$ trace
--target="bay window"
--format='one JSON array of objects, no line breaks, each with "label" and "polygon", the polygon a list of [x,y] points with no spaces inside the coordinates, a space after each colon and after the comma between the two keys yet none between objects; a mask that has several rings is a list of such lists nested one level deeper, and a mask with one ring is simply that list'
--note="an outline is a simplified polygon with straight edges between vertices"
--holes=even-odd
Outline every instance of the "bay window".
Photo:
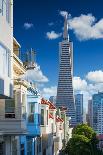
[{"label": "bay window", "polygon": [[6,99],[5,102],[5,118],[15,118],[15,103],[14,99]]},{"label": "bay window", "polygon": [[0,43],[0,67],[1,65],[0,69],[0,73],[1,77],[2,75],[6,76],[5,75],[9,77],[10,77],[11,69],[10,65],[11,61],[10,57],[11,59],[10,55],[10,51],[2,45]]},{"label": "bay window", "polygon": [[35,104],[33,103],[29,103],[29,115],[28,119],[29,123],[34,123],[34,118],[35,108]]},{"label": "bay window", "polygon": [[41,109],[41,125],[44,125],[44,109]]}]

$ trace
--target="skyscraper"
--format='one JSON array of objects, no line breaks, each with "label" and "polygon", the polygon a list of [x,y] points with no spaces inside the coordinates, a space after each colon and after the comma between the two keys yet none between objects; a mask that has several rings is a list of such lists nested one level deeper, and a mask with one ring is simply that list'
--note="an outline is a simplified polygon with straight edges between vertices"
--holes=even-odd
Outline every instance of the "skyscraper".
[{"label": "skyscraper", "polygon": [[89,126],[93,127],[92,126],[92,100],[88,100],[88,122],[87,122]]},{"label": "skyscraper", "polygon": [[83,94],[76,94],[75,97],[76,113],[76,123],[78,124],[82,124],[83,122]]},{"label": "skyscraper", "polygon": [[69,115],[71,118],[71,125],[74,126],[76,122],[75,103],[74,105],[73,88],[72,84],[73,72],[73,44],[69,39],[68,33],[68,29],[67,16],[65,16],[64,29],[63,37],[63,41],[59,43],[59,48],[60,52],[59,54],[60,58],[58,59],[60,59],[59,66],[59,77],[58,81],[57,96],[56,105],[59,106],[64,106],[68,108],[67,115]]},{"label": "skyscraper", "polygon": [[92,118],[93,122],[93,129],[99,134],[103,134],[103,92],[98,92],[98,94],[94,94],[92,98],[92,105],[93,103],[92,108],[93,108],[92,110],[93,112],[92,111],[93,115],[92,117],[94,118]]},{"label": "skyscraper", "polygon": [[53,103],[54,104],[56,104],[56,96],[50,96],[49,101]]}]

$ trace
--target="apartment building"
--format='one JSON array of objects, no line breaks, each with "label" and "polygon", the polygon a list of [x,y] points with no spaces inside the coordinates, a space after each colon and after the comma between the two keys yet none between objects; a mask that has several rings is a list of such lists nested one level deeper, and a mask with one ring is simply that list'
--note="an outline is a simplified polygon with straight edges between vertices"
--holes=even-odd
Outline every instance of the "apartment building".
[{"label": "apartment building", "polygon": [[3,99],[8,98],[13,96],[13,79],[12,81],[13,73],[12,63],[13,49],[13,0],[0,0],[0,36],[3,36],[1,37],[0,38],[0,69],[0,99]]},{"label": "apartment building", "polygon": [[[5,1],[4,0],[0,0],[0,154],[5,155],[11,155],[12,150],[13,152],[14,147],[12,147],[12,144],[14,140],[14,133],[12,129],[10,129],[12,124],[13,123],[9,117],[8,113],[7,113],[9,109],[8,108],[8,104],[10,104],[8,101],[9,99],[13,97],[13,0],[9,0]],[[12,137],[11,135],[12,133]]]},{"label": "apartment building", "polygon": [[40,128],[40,111],[41,113],[40,108],[41,100],[40,96],[38,92],[32,84],[29,88],[28,86],[27,97],[27,112],[25,118],[26,116],[26,118],[25,122],[26,120],[27,131],[27,135],[22,136],[20,137],[21,149],[20,148],[21,155],[29,155],[27,154],[36,155],[41,155],[41,140],[40,133],[41,135]]}]

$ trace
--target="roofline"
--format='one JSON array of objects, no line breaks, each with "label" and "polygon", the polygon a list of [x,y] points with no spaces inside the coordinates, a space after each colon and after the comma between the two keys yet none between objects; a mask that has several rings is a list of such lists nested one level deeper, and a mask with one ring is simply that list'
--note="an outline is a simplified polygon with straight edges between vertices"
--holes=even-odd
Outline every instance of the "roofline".
[{"label": "roofline", "polygon": [[15,37],[13,37],[13,39],[17,44],[21,49],[21,46],[18,41],[17,41]]}]

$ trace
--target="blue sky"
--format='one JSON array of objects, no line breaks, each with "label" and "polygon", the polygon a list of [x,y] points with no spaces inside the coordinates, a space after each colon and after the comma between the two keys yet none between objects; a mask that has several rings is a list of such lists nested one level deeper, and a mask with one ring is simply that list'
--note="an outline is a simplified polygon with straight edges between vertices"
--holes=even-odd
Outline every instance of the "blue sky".
[{"label": "blue sky", "polygon": [[[92,72],[91,75],[94,79],[94,76],[99,75],[99,77],[96,77],[101,79],[103,75],[102,71],[103,65],[103,35],[102,37],[103,31],[103,22],[102,20],[103,16],[102,12],[103,8],[103,0],[34,0],[25,1],[23,0],[14,0],[14,35],[15,37],[21,45],[22,49],[22,59],[24,54],[28,49],[32,48],[37,51],[37,55],[36,60],[38,64],[39,64],[44,75],[48,78],[49,82],[45,83],[45,87],[56,87],[57,83],[58,75],[58,70],[59,64],[58,66],[59,54],[59,43],[62,39],[61,34],[63,27],[63,18],[60,14],[61,11],[68,11],[71,15],[70,20],[71,20],[70,24],[69,31],[70,40],[73,41],[74,47],[74,76],[80,78],[82,85],[84,81],[87,83],[87,86],[91,84],[94,86],[94,81],[96,84],[103,81],[96,82],[96,80],[92,81],[89,72]],[[52,30],[56,36],[52,40],[46,36],[48,31],[50,35]],[[76,25],[75,21],[77,21],[80,26]],[[84,24],[80,23],[83,19]],[[74,18],[77,17],[77,19]]]}]

